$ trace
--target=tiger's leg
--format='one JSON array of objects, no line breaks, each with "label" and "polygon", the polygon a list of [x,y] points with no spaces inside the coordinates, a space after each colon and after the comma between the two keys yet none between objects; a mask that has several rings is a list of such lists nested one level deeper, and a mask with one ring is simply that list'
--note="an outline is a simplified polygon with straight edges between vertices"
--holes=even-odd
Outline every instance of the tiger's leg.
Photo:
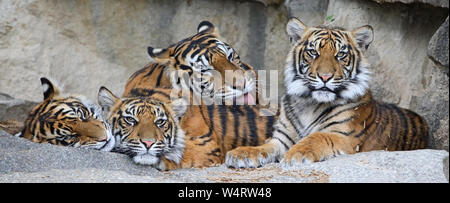
[{"label": "tiger's leg", "polygon": [[225,163],[228,167],[237,168],[252,168],[259,167],[265,164],[275,162],[280,160],[285,153],[291,147],[298,142],[299,138],[294,128],[287,118],[282,106],[280,115],[277,121],[274,126],[273,136],[264,144],[260,146],[245,146],[239,147],[230,151],[226,154]]},{"label": "tiger's leg", "polygon": [[235,168],[256,168],[268,163],[275,162],[279,154],[279,146],[271,140],[269,142],[264,144],[260,146],[247,146],[239,147],[235,149],[230,151],[226,154],[225,163],[228,167]]},{"label": "tiger's leg", "polygon": [[176,169],[180,168],[180,164],[178,164],[171,160],[166,159],[165,157],[161,157],[158,162],[154,166],[155,168],[161,171],[167,171]]},{"label": "tiger's leg", "polygon": [[237,168],[253,168],[260,167],[268,163],[272,163],[278,161],[282,156],[295,142],[285,134],[280,132],[276,130],[272,138],[270,139],[264,144],[260,146],[242,146],[230,151],[226,154],[225,163],[228,167]]},{"label": "tiger's leg", "polygon": [[343,136],[330,133],[316,132],[309,135],[304,138],[298,143],[291,148],[285,155],[281,163],[283,167],[295,166],[304,163],[321,161],[328,158],[343,154],[351,154],[356,153],[359,140],[355,138]]}]

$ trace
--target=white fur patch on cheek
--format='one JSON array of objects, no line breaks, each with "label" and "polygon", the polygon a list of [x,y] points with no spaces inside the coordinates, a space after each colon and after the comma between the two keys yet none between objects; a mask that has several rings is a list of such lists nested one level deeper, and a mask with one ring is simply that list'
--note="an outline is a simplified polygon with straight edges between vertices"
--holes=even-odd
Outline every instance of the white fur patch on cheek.
[{"label": "white fur patch on cheek", "polygon": [[309,90],[309,89],[302,81],[298,80],[295,81],[290,83],[289,83],[286,88],[287,94],[294,95],[302,95],[308,92]]},{"label": "white fur patch on cheek", "polygon": [[312,91],[312,96],[316,101],[321,102],[330,102],[335,100],[337,95],[331,92],[325,91],[314,91],[313,93]]},{"label": "white fur patch on cheek", "polygon": [[359,68],[361,69],[360,73],[356,76],[356,82],[349,83],[344,91],[341,92],[340,95],[342,98],[349,99],[354,99],[356,98],[364,95],[369,87],[369,82],[371,78],[370,73],[367,69],[363,68]]}]

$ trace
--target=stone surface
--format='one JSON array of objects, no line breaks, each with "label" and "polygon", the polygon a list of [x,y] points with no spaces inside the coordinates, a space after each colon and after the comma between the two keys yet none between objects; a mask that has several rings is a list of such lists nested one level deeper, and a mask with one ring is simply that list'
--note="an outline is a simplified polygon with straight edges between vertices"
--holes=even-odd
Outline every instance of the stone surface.
[{"label": "stone surface", "polygon": [[448,156],[448,152],[441,150],[423,150],[399,152],[393,152],[377,151],[352,155],[345,155],[317,163],[310,164],[295,168],[282,169],[277,163],[267,165],[261,168],[253,169],[230,169],[223,165],[202,169],[182,169],[165,172],[161,172],[149,167],[134,164],[127,156],[114,153],[66,147],[62,147],[46,144],[32,143],[22,138],[17,138],[0,131],[0,182],[227,182],[313,182],[448,182],[444,174],[444,159]]},{"label": "stone surface", "polygon": [[25,121],[25,120],[28,115],[28,114],[37,103],[38,102],[33,102],[19,99],[15,99],[10,96],[9,95],[0,93],[0,121],[14,120],[21,121]]},{"label": "stone surface", "polygon": [[449,180],[449,158],[448,156],[444,159],[443,163],[444,161],[443,165],[444,163],[444,174],[448,182]]},{"label": "stone surface", "polygon": [[448,8],[449,6],[449,1],[447,0],[373,0],[379,3],[396,3],[398,2],[408,4],[417,3],[421,3],[428,4],[433,6],[440,7]]},{"label": "stone surface", "polygon": [[266,6],[274,5],[278,5],[282,3],[285,0],[251,0],[249,1],[254,1],[259,2],[265,5]]},{"label": "stone surface", "polygon": [[283,65],[288,42],[283,30],[287,21],[284,6],[267,1],[268,7],[255,1],[196,0],[190,1],[165,0],[107,1],[103,0],[65,1],[52,0],[48,1],[30,0],[19,1],[5,0],[0,2],[0,78],[0,92],[6,93],[16,98],[38,101],[42,98],[39,78],[43,76],[50,77],[60,82],[67,92],[84,94],[94,101],[99,88],[103,85],[120,95],[129,76],[149,62],[146,46],[165,47],[195,33],[199,23],[204,20],[209,20],[218,27],[224,41],[236,48],[242,59],[260,70],[269,67],[275,70]]},{"label": "stone surface", "polygon": [[432,37],[429,43],[428,50],[428,56],[435,62],[439,65],[443,67],[446,72],[449,73],[449,23],[449,19],[447,16],[447,18],[444,23],[443,23]]}]

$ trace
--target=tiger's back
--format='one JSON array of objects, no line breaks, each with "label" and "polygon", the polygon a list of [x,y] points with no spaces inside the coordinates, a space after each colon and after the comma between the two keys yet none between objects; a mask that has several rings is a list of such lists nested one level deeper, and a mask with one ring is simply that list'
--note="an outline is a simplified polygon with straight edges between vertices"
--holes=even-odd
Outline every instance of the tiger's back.
[{"label": "tiger's back", "polygon": [[148,64],[144,67],[131,75],[126,84],[123,96],[141,95],[143,96],[147,94],[145,90],[151,88],[171,88],[171,83],[169,78],[166,72],[167,66],[157,63],[151,63]]},{"label": "tiger's back", "polygon": [[361,151],[382,150],[394,151],[401,150],[409,150],[422,149],[426,148],[428,144],[429,134],[428,126],[423,117],[410,110],[399,107],[393,104],[383,103],[373,101],[371,105],[365,113],[365,115],[360,116],[360,123],[363,127],[362,131],[354,135],[355,137],[364,136],[364,141],[360,148]]}]

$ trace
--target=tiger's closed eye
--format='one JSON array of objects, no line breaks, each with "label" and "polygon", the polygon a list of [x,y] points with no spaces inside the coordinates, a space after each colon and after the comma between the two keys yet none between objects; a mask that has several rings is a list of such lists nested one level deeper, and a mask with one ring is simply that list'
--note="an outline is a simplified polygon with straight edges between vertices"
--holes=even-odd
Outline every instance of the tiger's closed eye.
[{"label": "tiger's closed eye", "polygon": [[86,120],[85,114],[84,113],[81,109],[77,109],[76,112],[77,116],[82,120]]}]

